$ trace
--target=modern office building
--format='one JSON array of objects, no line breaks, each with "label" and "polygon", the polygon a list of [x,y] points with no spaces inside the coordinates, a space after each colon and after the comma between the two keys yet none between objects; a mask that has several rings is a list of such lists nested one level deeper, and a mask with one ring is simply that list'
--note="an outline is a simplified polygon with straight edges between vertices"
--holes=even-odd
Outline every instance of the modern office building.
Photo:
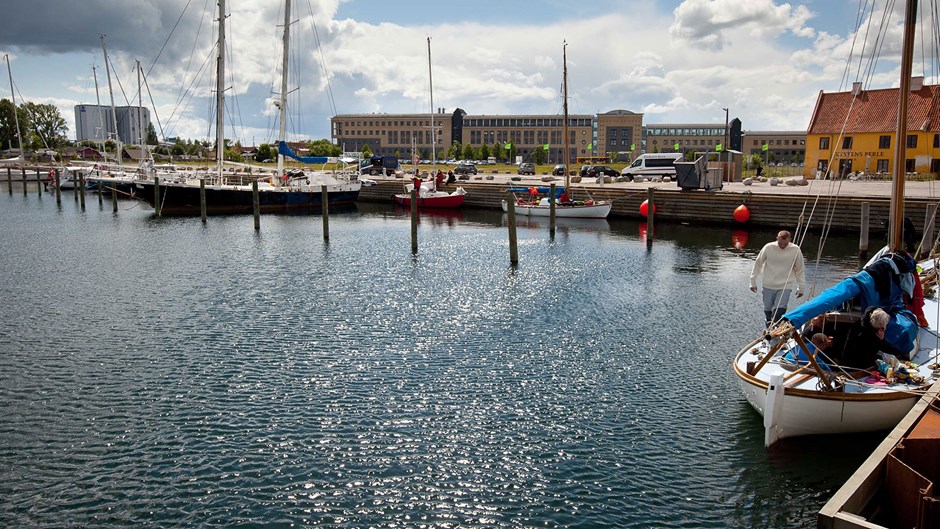
[{"label": "modern office building", "polygon": [[[89,140],[98,142],[115,139],[114,122],[112,115],[111,107],[94,105],[77,105],[74,107],[76,128],[76,141],[82,141]],[[145,142],[151,121],[149,111],[146,107],[131,106],[115,107],[115,114],[117,118],[117,136],[123,144],[141,144],[141,137]]]},{"label": "modern office building", "polygon": [[[842,175],[857,171],[893,173],[898,112],[899,88],[863,90],[861,83],[855,83],[851,91],[819,94],[807,134],[805,176],[830,172]],[[924,77],[913,77],[908,102],[908,132],[902,140],[906,142],[905,172],[918,173],[940,173],[940,85],[924,85]]]},{"label": "modern office building", "polygon": [[805,156],[807,135],[805,131],[749,131],[743,131],[742,152],[747,155],[759,154],[767,163],[781,163],[788,164],[804,162]]},{"label": "modern office building", "polygon": [[741,141],[742,137],[741,122],[737,117],[729,122],[726,130],[725,124],[703,123],[684,124],[680,123],[648,124],[644,127],[644,144],[645,152],[651,153],[666,152],[709,152],[717,150],[718,146],[726,150],[741,151]]}]

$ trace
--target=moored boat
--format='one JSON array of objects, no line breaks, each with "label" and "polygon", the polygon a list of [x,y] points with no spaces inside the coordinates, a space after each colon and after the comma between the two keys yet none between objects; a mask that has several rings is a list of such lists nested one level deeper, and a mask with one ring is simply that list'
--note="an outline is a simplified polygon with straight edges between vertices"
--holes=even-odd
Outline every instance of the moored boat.
[{"label": "moored boat", "polygon": [[[609,201],[593,200],[575,201],[567,199],[564,188],[559,186],[556,190],[555,205],[555,217],[605,219],[610,213],[612,205]],[[551,213],[551,197],[541,196],[550,193],[550,188],[538,187],[536,188],[511,188],[507,190],[515,195],[515,211],[517,215],[540,217],[549,217]],[[508,205],[505,198],[502,202],[503,211],[508,213]],[[531,192],[536,189],[536,193]]]}]

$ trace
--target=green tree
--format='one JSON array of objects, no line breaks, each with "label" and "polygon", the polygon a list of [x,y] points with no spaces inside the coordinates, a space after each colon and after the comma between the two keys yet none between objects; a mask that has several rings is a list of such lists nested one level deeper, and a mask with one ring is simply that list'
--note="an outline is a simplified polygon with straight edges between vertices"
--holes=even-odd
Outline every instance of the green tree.
[{"label": "green tree", "polygon": [[422,160],[426,160],[430,159],[430,151],[427,149],[422,149],[420,153],[420,157]]},{"label": "green tree", "polygon": [[463,159],[468,161],[476,159],[475,155],[475,151],[471,144],[467,144],[464,148],[463,153]]},{"label": "green tree", "polygon": [[372,156],[372,151],[368,144],[364,144],[362,148],[361,153],[363,158],[368,158]]},{"label": "green tree", "polygon": [[546,159],[546,152],[543,146],[539,145],[535,149],[532,154],[532,157],[535,164],[544,164]]},{"label": "green tree", "polygon": [[506,152],[508,152],[508,157],[507,159],[508,163],[513,163],[516,158],[517,154],[517,149],[515,144],[514,143],[510,143],[510,149]]},{"label": "green tree", "polygon": [[[19,147],[19,142],[16,136],[16,123],[12,101],[8,99],[2,99],[0,102],[0,148]],[[21,106],[16,109],[16,113],[19,117],[19,123],[22,134],[27,137],[30,125],[30,121],[24,108]]]},{"label": "green tree", "polygon": [[273,159],[275,158],[277,154],[273,147],[269,144],[263,144],[259,146],[259,147],[254,158],[256,162],[263,162],[264,160]]},{"label": "green tree", "polygon": [[308,142],[308,146],[311,156],[339,156],[341,153],[341,149],[339,146],[335,145],[328,139],[321,139]]},{"label": "green tree", "polygon": [[60,147],[69,143],[66,136],[68,128],[57,107],[51,104],[37,104],[30,102],[24,104],[28,115],[32,117],[31,130],[38,137],[34,139],[34,148],[40,148],[44,145],[54,148]]},{"label": "green tree", "polygon": [[490,150],[488,145],[484,143],[481,147],[480,150],[480,156],[482,160],[487,160],[490,156]]},{"label": "green tree", "polygon": [[459,141],[454,141],[451,145],[448,151],[448,157],[450,158],[457,159],[461,158],[462,152],[462,147]]},{"label": "green tree", "polygon": [[157,134],[155,129],[152,123],[148,123],[147,130],[147,134],[146,141],[148,145],[157,145],[159,142]]}]

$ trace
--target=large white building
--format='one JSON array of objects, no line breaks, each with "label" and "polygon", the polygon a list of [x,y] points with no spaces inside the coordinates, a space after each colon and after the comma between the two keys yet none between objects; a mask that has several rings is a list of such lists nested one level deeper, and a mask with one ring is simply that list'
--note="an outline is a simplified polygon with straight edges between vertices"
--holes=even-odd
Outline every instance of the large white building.
[{"label": "large white building", "polygon": [[[106,141],[110,139],[115,139],[114,123],[110,106],[86,105],[75,105],[76,141]],[[120,141],[125,144],[141,144],[141,137],[145,142],[150,124],[149,110],[145,107],[131,106],[115,107],[115,113],[117,117],[117,131]]]}]

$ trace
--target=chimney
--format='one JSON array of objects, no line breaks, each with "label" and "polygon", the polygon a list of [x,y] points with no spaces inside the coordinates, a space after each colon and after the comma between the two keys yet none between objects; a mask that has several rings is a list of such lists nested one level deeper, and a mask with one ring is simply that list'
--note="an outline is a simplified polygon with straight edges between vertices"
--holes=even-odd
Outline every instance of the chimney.
[{"label": "chimney", "polygon": [[924,76],[912,76],[910,85],[910,89],[913,93],[922,89],[924,85]]},{"label": "chimney", "polygon": [[852,88],[851,93],[853,96],[857,96],[861,93],[862,89],[862,83],[860,82],[854,82]]}]

